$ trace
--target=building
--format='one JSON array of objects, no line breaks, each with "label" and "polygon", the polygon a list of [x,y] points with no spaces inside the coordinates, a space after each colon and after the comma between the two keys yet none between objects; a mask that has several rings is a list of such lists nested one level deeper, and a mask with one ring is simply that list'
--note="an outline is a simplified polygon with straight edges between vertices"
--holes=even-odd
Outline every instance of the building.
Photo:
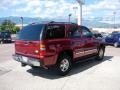
[{"label": "building", "polygon": [[92,28],[93,33],[94,32],[96,32],[103,33],[101,32],[107,33],[111,33],[115,31],[116,31],[120,32],[120,28],[115,29],[113,28]]}]

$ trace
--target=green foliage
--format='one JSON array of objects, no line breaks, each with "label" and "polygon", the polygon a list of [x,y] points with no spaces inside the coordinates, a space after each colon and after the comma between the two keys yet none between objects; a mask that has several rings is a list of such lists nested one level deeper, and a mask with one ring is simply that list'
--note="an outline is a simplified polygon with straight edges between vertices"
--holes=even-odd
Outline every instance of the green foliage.
[{"label": "green foliage", "polygon": [[0,33],[2,30],[1,29],[1,25],[0,28]]},{"label": "green foliage", "polygon": [[4,20],[1,25],[0,27],[0,31],[10,31],[11,33],[15,33],[19,31],[20,29],[20,28],[15,26],[15,23],[10,20]]},{"label": "green foliage", "polygon": [[12,32],[12,33],[16,33],[21,29],[17,26],[15,26]]}]

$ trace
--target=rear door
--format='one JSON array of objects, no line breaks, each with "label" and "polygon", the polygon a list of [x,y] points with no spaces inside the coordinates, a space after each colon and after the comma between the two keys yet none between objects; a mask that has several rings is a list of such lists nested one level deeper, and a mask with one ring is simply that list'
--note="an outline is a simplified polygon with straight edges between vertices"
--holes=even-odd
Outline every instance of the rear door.
[{"label": "rear door", "polygon": [[24,27],[19,33],[17,37],[17,39],[15,43],[15,49],[16,53],[21,54],[27,56],[29,56],[39,58],[39,51],[40,45],[40,41],[42,37],[41,35],[43,31],[44,27],[44,25],[31,25]]},{"label": "rear door", "polygon": [[98,48],[97,48],[99,44],[97,39],[96,39],[88,28],[82,26],[81,28],[82,34],[82,38],[84,42],[85,40],[84,52],[85,50],[85,54],[86,56],[89,55],[87,56],[95,54],[98,52]]}]

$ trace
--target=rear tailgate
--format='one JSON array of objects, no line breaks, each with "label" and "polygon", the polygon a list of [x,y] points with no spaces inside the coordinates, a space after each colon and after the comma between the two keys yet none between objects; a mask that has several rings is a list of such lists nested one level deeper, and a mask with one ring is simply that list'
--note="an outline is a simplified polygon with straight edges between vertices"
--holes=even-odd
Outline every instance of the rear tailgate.
[{"label": "rear tailgate", "polygon": [[29,25],[25,27],[21,30],[20,31],[17,36],[17,40],[15,42],[15,51],[17,54],[21,54],[27,56],[38,58],[39,58],[40,43],[40,42],[42,38],[42,32],[44,29],[44,25],[42,24],[32,24],[34,25]]},{"label": "rear tailgate", "polygon": [[32,57],[39,58],[39,52],[40,42],[38,41],[26,41],[16,40],[15,45],[15,51],[18,55],[19,54]]}]

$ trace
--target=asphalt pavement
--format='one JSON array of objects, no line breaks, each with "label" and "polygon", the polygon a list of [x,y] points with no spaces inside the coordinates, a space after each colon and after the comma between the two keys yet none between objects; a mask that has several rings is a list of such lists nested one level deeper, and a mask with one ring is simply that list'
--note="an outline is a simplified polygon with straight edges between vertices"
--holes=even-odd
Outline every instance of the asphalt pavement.
[{"label": "asphalt pavement", "polygon": [[82,63],[75,64],[75,65],[70,73],[66,76],[62,77],[57,75],[51,70],[46,70],[38,68],[36,69],[32,69],[32,68],[28,66],[24,67],[21,67],[20,63],[17,62],[12,59],[12,55],[14,52],[14,44],[1,44],[0,47],[0,90],[120,90],[120,48],[115,48],[111,46],[108,46],[106,49],[105,56],[103,61],[90,60]]}]

